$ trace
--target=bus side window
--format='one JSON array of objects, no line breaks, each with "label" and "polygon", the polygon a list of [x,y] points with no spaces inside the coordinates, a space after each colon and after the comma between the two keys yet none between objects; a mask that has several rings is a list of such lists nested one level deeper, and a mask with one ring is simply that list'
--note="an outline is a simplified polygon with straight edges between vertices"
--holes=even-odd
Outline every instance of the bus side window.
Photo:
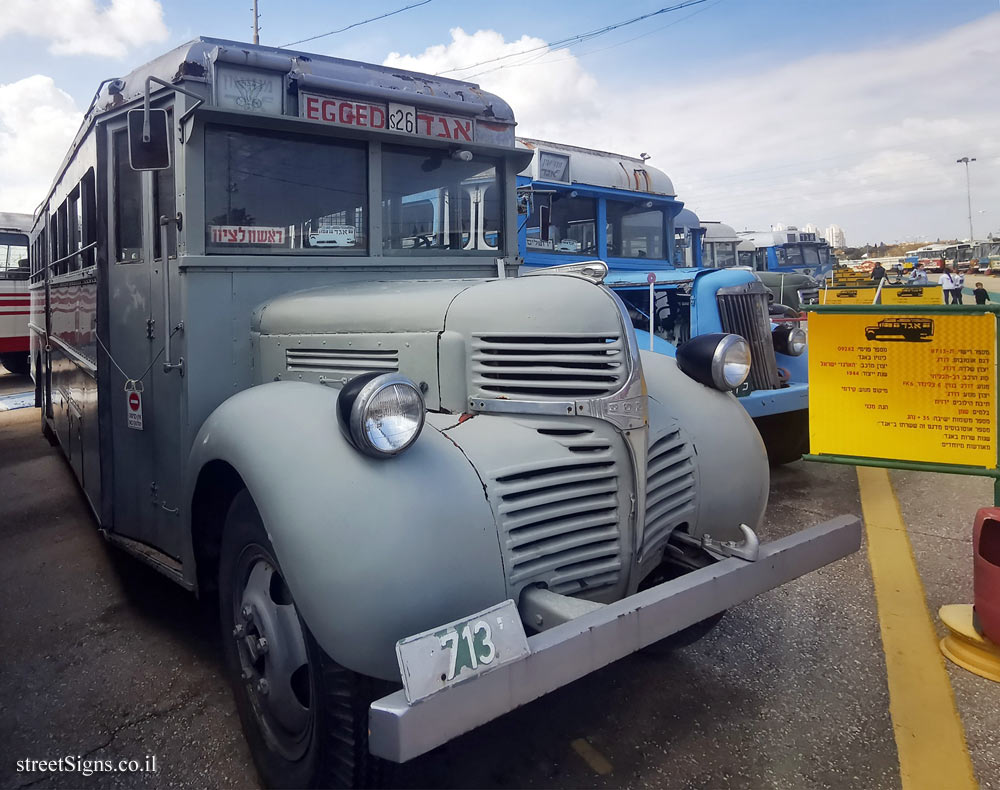
[{"label": "bus side window", "polygon": [[127,132],[122,130],[114,133],[112,140],[114,177],[113,210],[115,234],[115,259],[117,263],[127,263],[141,261],[142,253],[141,172],[132,169],[129,163],[129,156]]},{"label": "bus side window", "polygon": [[[94,170],[90,168],[81,180],[80,189],[80,199],[78,205],[78,214],[80,225],[80,244],[81,248],[96,242],[97,236],[96,187]],[[96,250],[92,249],[82,254],[80,264],[81,268],[85,268],[95,265],[96,257]]]},{"label": "bus side window", "polygon": [[767,252],[766,248],[757,248],[754,253],[756,264],[756,269],[760,271],[767,271]]},{"label": "bus side window", "polygon": [[[80,242],[81,237],[80,190],[79,184],[67,199],[68,245],[67,254],[77,252],[82,246]],[[81,256],[77,255],[67,261],[65,270],[74,271],[82,268]]]},{"label": "bus side window", "polygon": [[[175,180],[174,170],[175,164],[173,133],[168,136],[169,145],[171,149],[170,158],[170,167],[166,169],[153,171],[154,223],[154,258],[160,259],[161,255],[161,231],[159,223],[160,216],[175,217],[177,212],[176,207]],[[176,226],[169,226],[167,231],[168,257],[177,257],[177,239]],[[172,130],[172,115],[168,113],[168,130]]]}]

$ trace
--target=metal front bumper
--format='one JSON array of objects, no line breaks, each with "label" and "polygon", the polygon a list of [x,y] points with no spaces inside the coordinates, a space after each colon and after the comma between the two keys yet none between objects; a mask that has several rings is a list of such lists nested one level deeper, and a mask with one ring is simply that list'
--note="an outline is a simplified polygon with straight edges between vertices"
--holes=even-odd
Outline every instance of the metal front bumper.
[{"label": "metal front bumper", "polygon": [[708,617],[841,558],[860,548],[862,522],[855,516],[842,516],[761,546],[758,560],[751,562],[732,557],[631,596],[528,638],[530,653],[522,659],[463,682],[411,706],[401,690],[373,702],[369,712],[369,749],[377,756],[396,762],[408,761],[468,731]]}]

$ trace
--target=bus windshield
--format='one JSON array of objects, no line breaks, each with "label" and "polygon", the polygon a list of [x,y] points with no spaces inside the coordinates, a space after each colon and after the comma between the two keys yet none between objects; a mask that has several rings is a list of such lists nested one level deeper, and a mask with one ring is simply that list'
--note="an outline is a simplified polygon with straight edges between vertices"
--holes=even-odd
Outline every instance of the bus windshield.
[{"label": "bus windshield", "polygon": [[260,131],[238,130],[209,126],[205,135],[206,207],[206,248],[209,252],[232,253],[285,253],[289,252],[358,253],[367,250],[367,149],[363,143],[282,136]]},{"label": "bus windshield", "polygon": [[[0,279],[27,279],[30,272],[27,267],[28,251],[28,237],[24,234],[5,232],[0,232]],[[26,262],[23,267],[19,265],[22,260]]]},{"label": "bus windshield", "polygon": [[479,253],[496,256],[501,250],[502,197],[496,160],[476,156],[468,161],[452,158],[444,151],[384,145],[382,160],[382,190],[383,244],[386,251],[405,251],[423,254],[435,254],[445,252]]},{"label": "bus windshield", "polygon": [[629,258],[644,258],[665,260],[667,255],[667,246],[665,242],[666,217],[662,209],[652,209],[621,201],[606,200],[608,256],[612,257]]}]

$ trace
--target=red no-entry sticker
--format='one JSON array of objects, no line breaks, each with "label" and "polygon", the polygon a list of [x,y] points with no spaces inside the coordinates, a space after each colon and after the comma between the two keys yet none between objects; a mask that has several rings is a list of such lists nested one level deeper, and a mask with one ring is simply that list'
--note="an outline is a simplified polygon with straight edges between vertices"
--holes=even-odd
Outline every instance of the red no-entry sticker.
[{"label": "red no-entry sticker", "polygon": [[142,403],[140,392],[132,390],[126,393],[127,397],[127,428],[138,430],[143,430]]}]

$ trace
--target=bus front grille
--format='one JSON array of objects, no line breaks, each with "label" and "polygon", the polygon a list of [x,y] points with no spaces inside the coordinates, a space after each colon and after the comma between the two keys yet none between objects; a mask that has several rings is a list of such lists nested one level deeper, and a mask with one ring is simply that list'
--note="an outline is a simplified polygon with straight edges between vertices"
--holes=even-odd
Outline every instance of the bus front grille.
[{"label": "bus front grille", "polygon": [[717,300],[723,332],[741,335],[750,345],[752,362],[748,379],[752,390],[780,389],[776,358],[771,336],[771,327],[768,312],[768,289],[760,282],[755,280],[743,285],[721,288],[717,293]]}]

